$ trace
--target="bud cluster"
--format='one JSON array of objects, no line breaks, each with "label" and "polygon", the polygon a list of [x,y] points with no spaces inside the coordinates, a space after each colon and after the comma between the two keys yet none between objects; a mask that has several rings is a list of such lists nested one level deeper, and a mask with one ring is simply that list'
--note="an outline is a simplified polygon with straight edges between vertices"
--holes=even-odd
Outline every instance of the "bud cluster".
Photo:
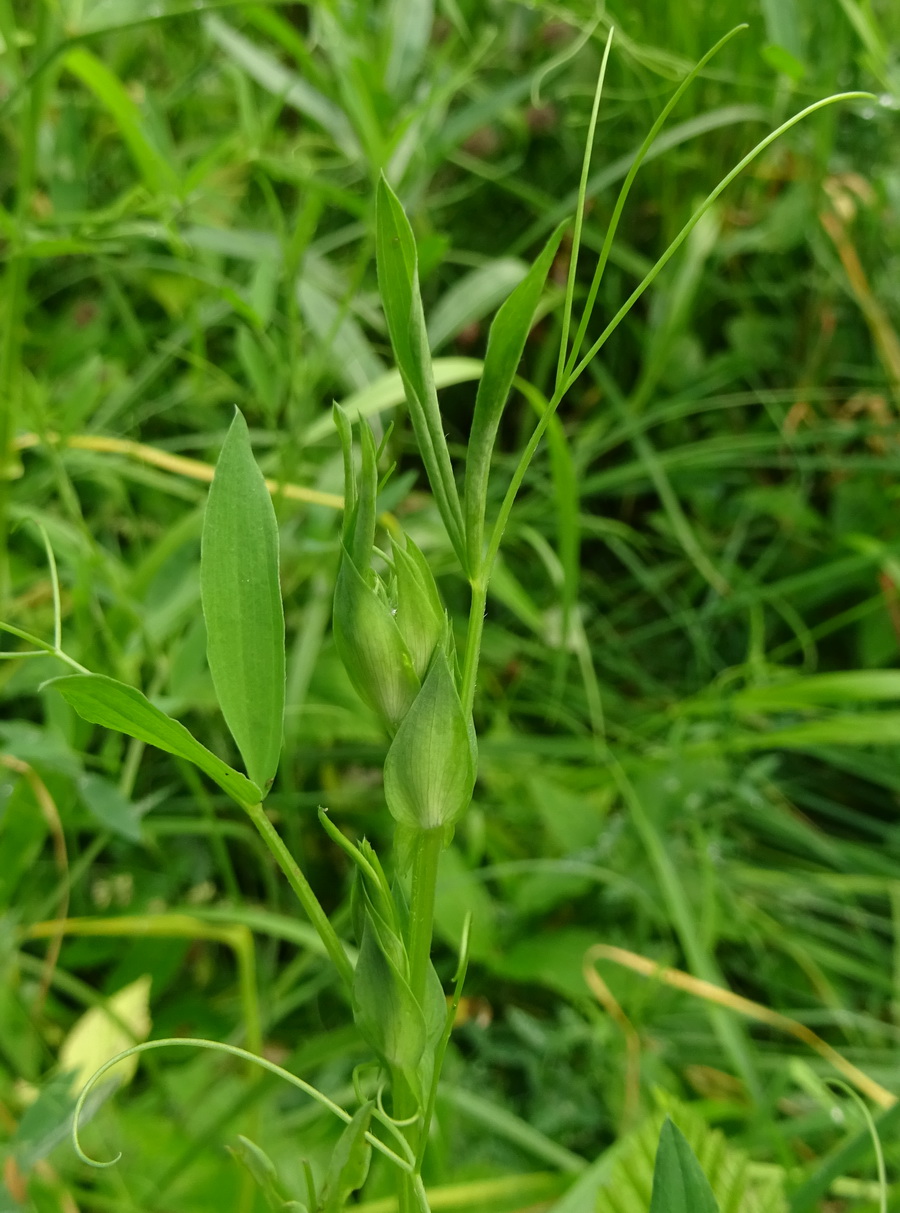
[{"label": "bud cluster", "polygon": [[333,617],[335,642],[348,675],[363,700],[378,714],[393,739],[384,765],[385,795],[389,810],[399,825],[416,831],[452,827],[469,805],[475,778],[475,735],[461,703],[450,629],[431,570],[420,550],[408,536],[392,541],[387,580],[372,568],[377,517],[377,451],[370,427],[359,424],[361,463],[358,478],[354,469],[351,429],[340,409],[334,410],[345,453],[345,511],[341,563],[336,585]]}]

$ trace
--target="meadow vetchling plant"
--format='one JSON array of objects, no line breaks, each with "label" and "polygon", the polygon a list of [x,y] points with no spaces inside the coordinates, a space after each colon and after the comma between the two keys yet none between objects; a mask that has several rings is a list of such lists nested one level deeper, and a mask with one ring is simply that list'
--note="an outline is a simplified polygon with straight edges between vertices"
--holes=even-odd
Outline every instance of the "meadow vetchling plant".
[{"label": "meadow vetchling plant", "polygon": [[[460,655],[429,564],[411,538],[394,528],[388,552],[378,548],[379,453],[370,427],[334,409],[345,472],[344,518],[333,612],[334,641],[354,688],[379,718],[391,740],[384,767],[384,797],[396,828],[391,878],[369,841],[351,845],[323,812],[322,825],[355,865],[351,915],[358,951],[354,961],[263,807],[281,755],[285,697],[285,631],[279,578],[277,522],[269,491],[253,456],[245,418],[237,411],[223,445],[208,500],[202,538],[201,591],[208,636],[208,660],[219,704],[245,765],[246,775],[232,769],[135,688],[85,670],[63,652],[58,632],[52,645],[8,625],[4,628],[67,661],[76,671],[51,683],[84,719],[141,740],[196,764],[244,809],[273,854],[343,980],[358,1028],[377,1059],[381,1076],[376,1093],[351,1114],[281,1067],[244,1049],[209,1041],[155,1040],[127,1050],[128,1055],[171,1046],[219,1049],[279,1074],[328,1108],[347,1124],[326,1177],[312,1203],[328,1213],[337,1213],[366,1179],[373,1148],[397,1167],[401,1213],[428,1208],[421,1173],[442,1062],[465,973],[465,942],[452,996],[448,1001],[430,959],[439,855],[471,801],[477,770],[477,748],[472,716],[487,590],[510,511],[542,434],[567,391],[728,184],[781,133],[827,103],[861,94],[843,94],[810,105],[760,142],[714,189],[592,345],[582,354],[600,281],[634,175],[679,97],[731,31],[683,81],[647,137],[620,191],[583,313],[570,343],[585,184],[611,36],[596,90],[573,239],[555,389],[522,453],[495,520],[487,517],[492,456],[501,418],[564,229],[559,227],[491,324],[462,478],[450,457],[436,392],[418,279],[416,240],[402,205],[384,178],[378,184],[376,231],[378,281],[388,330],[406,394],[412,429],[437,510],[472,594],[469,622]],[[661,1134],[652,1212],[715,1211],[715,1200],[682,1136],[670,1125]],[[259,1145],[244,1141],[239,1155],[254,1175],[265,1175],[267,1161]],[[80,1096],[79,1113],[90,1090],[115,1062],[97,1071]],[[390,1114],[382,1101],[390,1090]]]}]

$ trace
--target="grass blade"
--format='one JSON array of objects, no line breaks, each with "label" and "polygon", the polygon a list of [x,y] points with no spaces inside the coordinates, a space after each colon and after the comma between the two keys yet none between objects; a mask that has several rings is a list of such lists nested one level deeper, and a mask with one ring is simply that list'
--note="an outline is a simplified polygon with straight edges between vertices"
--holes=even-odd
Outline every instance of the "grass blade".
[{"label": "grass blade", "polygon": [[178,194],[179,189],[178,177],[172,167],[151,139],[139,109],[120,81],[101,60],[83,47],[74,47],[65,54],[64,62],[67,69],[85,84],[112,116],[147,187],[154,193]]}]

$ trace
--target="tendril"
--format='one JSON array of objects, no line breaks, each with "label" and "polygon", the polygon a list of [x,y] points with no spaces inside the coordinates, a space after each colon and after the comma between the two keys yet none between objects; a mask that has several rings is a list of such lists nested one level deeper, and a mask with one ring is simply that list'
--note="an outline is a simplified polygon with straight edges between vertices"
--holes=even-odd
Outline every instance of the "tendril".
[{"label": "tendril", "polygon": [[[252,1063],[276,1075],[304,1092],[346,1124],[352,1122],[352,1116],[318,1089],[275,1063],[239,1047],[206,1039],[165,1038],[138,1044],[120,1052],[97,1069],[88,1080],[78,1098],[73,1115],[72,1140],[76,1154],[83,1163],[99,1169],[106,1169],[115,1165],[122,1157],[121,1151],[112,1159],[103,1161],[91,1158],[80,1145],[79,1123],[88,1094],[110,1069],[123,1059],[153,1050],[169,1047],[190,1047],[221,1052]],[[411,1173],[413,1169],[412,1161],[395,1153],[370,1131],[364,1135],[368,1143],[404,1172]]]}]

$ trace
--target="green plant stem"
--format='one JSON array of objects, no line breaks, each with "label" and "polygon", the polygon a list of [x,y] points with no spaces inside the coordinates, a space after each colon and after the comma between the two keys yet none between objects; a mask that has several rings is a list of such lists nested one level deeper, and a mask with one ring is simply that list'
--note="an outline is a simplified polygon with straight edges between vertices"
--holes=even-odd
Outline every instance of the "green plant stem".
[{"label": "green plant stem", "polygon": [[[430,960],[438,866],[444,842],[444,829],[421,831],[415,840],[410,896],[410,922],[408,946],[410,990],[420,1006],[424,1006]],[[402,1176],[399,1194],[399,1213],[412,1213],[417,1207],[415,1180],[420,1170],[423,1152],[421,1140],[425,1111],[401,1075],[395,1075],[395,1114],[400,1120],[418,1115],[416,1121],[406,1129],[407,1139],[416,1158],[415,1173]]]},{"label": "green plant stem", "polygon": [[261,803],[244,808],[281,869],[322,941],[329,956],[349,992],[352,988],[353,969],[340,939],[331,924],[309,883],[267,815]]},{"label": "green plant stem", "polygon": [[486,574],[474,579],[471,584],[471,601],[462,675],[461,698],[464,713],[467,719],[471,716],[473,705],[484,623],[489,569]]},{"label": "green plant stem", "polygon": [[424,1005],[431,951],[437,878],[439,862],[444,843],[444,828],[420,831],[416,840],[413,860],[410,905],[409,972],[410,989],[419,1004]]}]

